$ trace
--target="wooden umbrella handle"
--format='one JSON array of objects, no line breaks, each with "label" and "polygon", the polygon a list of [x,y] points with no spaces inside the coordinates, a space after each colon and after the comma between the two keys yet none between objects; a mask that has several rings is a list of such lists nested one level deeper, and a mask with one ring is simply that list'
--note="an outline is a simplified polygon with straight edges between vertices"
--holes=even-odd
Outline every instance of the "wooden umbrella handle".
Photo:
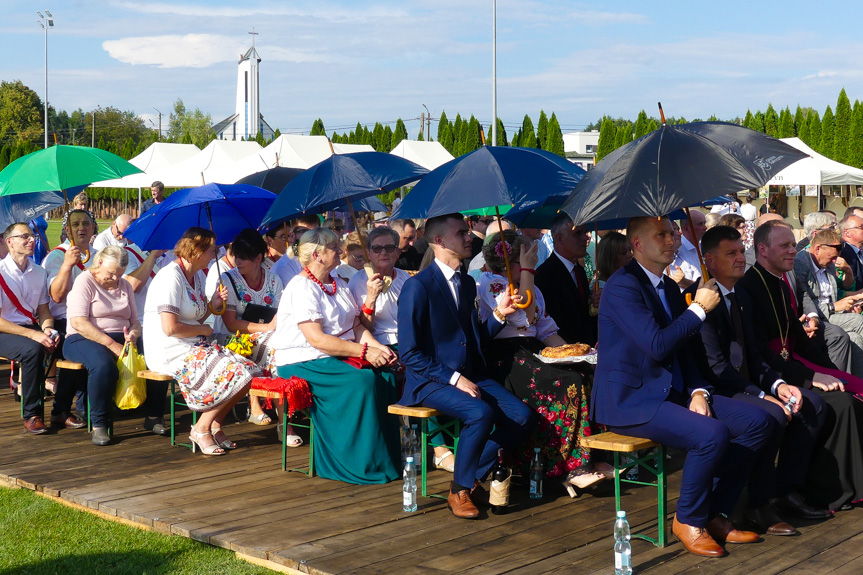
[{"label": "wooden umbrella handle", "polygon": [[[218,309],[214,309],[212,302],[208,302],[208,308],[211,313],[216,316],[220,316],[224,314],[226,310],[226,304],[225,300],[221,300],[223,305]],[[220,281],[219,286],[221,289],[222,285]]]},{"label": "wooden umbrella handle", "polygon": [[533,302],[533,295],[530,289],[524,291],[525,303],[517,303],[513,302],[514,306],[519,309],[525,309],[529,307]]}]

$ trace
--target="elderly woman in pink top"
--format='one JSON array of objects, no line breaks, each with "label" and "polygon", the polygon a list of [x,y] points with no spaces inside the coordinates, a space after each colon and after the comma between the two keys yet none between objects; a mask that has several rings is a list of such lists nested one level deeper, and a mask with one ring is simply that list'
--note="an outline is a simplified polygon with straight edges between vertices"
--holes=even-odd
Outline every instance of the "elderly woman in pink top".
[{"label": "elderly woman in pink top", "polygon": [[64,355],[67,360],[83,363],[88,372],[87,395],[90,402],[90,414],[93,428],[91,441],[97,445],[106,445],[111,442],[107,430],[109,426],[111,404],[119,375],[116,363],[126,343],[136,345],[141,332],[134,292],[129,282],[122,277],[128,262],[128,254],[122,247],[108,246],[96,254],[94,262],[88,271],[81,273],[75,281],[67,299],[67,336],[64,347]]}]

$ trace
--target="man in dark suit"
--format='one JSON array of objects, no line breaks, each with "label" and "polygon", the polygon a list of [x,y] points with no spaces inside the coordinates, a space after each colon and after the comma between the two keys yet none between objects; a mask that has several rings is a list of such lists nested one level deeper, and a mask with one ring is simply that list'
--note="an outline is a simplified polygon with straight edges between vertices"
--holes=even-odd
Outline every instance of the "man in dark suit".
[{"label": "man in dark suit", "polygon": [[863,289],[863,216],[857,215],[858,211],[851,215],[847,216],[839,222],[839,230],[841,237],[845,245],[841,252],[841,258],[849,265],[855,279],[855,284],[848,289],[859,290]]},{"label": "man in dark suit", "polygon": [[471,239],[468,227],[460,213],[431,218],[427,221],[425,235],[436,258],[429,266],[405,283],[398,301],[398,335],[400,358],[406,369],[406,381],[400,404],[428,406],[463,422],[456,456],[454,476],[448,497],[448,506],[456,517],[474,519],[479,515],[476,503],[487,503],[487,495],[481,486],[496,460],[498,449],[516,445],[525,437],[533,422],[533,412],[528,406],[497,382],[489,379],[481,348],[502,329],[506,316],[517,311],[510,296],[504,296],[487,323],[479,322],[476,306],[476,285],[471,277],[460,271],[460,261],[470,255]]},{"label": "man in dark suit", "polygon": [[633,250],[634,259],[610,277],[604,288],[599,309],[599,352],[592,395],[591,413],[594,420],[621,434],[647,438],[686,452],[681,490],[672,529],[688,551],[701,556],[716,557],[725,554],[720,543],[746,543],[758,541],[758,534],[736,530],[726,516],[732,511],[754,460],[768,442],[775,422],[763,410],[711,393],[711,386],[704,380],[694,359],[690,338],[697,335],[707,312],[716,307],[720,299],[713,279],[697,291],[693,302],[688,308],[677,285],[663,273],[674,258],[672,225],[667,218],[644,217],[631,219],[627,227],[627,238]]},{"label": "man in dark suit", "polygon": [[422,257],[414,246],[417,236],[415,224],[413,220],[409,219],[391,219],[388,223],[389,227],[399,234],[399,257],[395,266],[397,268],[410,271],[415,271],[419,269]]},{"label": "man in dark suit", "polygon": [[[717,284],[724,301],[709,313],[700,331],[710,369],[716,377],[714,384],[717,393],[755,406],[768,412],[776,422],[772,439],[767,448],[757,459],[749,479],[749,497],[745,518],[771,535],[795,535],[797,531],[778,516],[770,500],[783,509],[794,509],[794,515],[823,520],[825,512],[809,507],[798,492],[804,486],[811,459],[827,417],[827,410],[823,400],[815,392],[790,385],[765,362],[760,353],[751,313],[751,302],[745,291],[735,291],[735,285],[745,274],[744,246],[739,231],[727,226],[717,226],[705,232],[701,244],[706,268]],[[779,453],[778,465],[773,464]]]},{"label": "man in dark suit", "polygon": [[577,261],[586,255],[590,234],[585,226],[574,227],[572,220],[566,213],[562,212],[554,218],[550,229],[555,250],[537,270],[535,280],[536,286],[541,290],[545,300],[547,313],[552,317],[559,328],[558,334],[569,343],[584,343],[593,346],[597,340],[597,326],[596,319],[590,316],[589,307],[591,292],[588,279],[584,269]]}]

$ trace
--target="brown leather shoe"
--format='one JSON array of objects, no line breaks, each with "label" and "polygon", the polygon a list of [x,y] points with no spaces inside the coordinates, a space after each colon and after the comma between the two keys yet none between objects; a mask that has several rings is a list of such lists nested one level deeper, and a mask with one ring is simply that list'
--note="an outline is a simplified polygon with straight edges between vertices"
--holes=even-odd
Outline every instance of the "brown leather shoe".
[{"label": "brown leather shoe", "polygon": [[58,415],[51,415],[50,422],[51,427],[64,427],[72,429],[78,429],[86,426],[86,422],[82,419],[73,414],[65,412]]},{"label": "brown leather shoe", "polygon": [[715,541],[720,544],[727,543],[740,543],[738,544],[758,542],[760,538],[756,532],[737,530],[730,521],[724,515],[717,515],[705,525],[705,528]]},{"label": "brown leather shoe", "polygon": [[785,536],[789,536],[798,534],[798,530],[778,516],[771,505],[767,504],[755,509],[747,509],[744,513],[744,519],[758,528],[759,531],[764,532],[770,535]]},{"label": "brown leather shoe", "polygon": [[479,481],[480,480],[475,480],[474,487],[470,491],[470,498],[474,505],[479,506],[489,506],[489,493]]},{"label": "brown leather shoe", "polygon": [[452,511],[453,515],[459,518],[470,519],[477,519],[479,515],[479,511],[471,500],[470,491],[465,489],[455,493],[449,492],[447,499],[447,507]]},{"label": "brown leather shoe", "polygon": [[678,522],[676,514],[675,514],[672,525],[672,531],[690,553],[701,556],[708,557],[722,557],[725,553],[724,549],[716,543],[706,529],[688,525]]},{"label": "brown leather shoe", "polygon": [[27,432],[31,434],[36,435],[45,433],[49,430],[45,425],[41,417],[37,416],[33,416],[29,418],[24,420],[24,426]]}]

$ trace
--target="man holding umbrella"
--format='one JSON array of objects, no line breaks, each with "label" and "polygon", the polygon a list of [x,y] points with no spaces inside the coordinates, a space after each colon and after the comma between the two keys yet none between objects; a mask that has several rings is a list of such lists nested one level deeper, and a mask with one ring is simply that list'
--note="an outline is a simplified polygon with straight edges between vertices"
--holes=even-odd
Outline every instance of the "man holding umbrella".
[{"label": "man holding umbrella", "polygon": [[758,540],[758,534],[736,530],[727,517],[732,511],[754,460],[770,439],[774,422],[766,412],[747,404],[711,394],[712,387],[702,378],[688,343],[689,338],[698,333],[707,313],[720,303],[714,279],[697,291],[693,303],[687,307],[678,286],[663,273],[674,258],[674,234],[668,218],[640,217],[629,220],[627,236],[635,258],[606,281],[599,310],[599,353],[593,390],[591,410],[594,420],[621,434],[647,438],[686,452],[680,496],[672,529],[690,553],[708,557],[724,555],[721,543],[750,543]]}]

